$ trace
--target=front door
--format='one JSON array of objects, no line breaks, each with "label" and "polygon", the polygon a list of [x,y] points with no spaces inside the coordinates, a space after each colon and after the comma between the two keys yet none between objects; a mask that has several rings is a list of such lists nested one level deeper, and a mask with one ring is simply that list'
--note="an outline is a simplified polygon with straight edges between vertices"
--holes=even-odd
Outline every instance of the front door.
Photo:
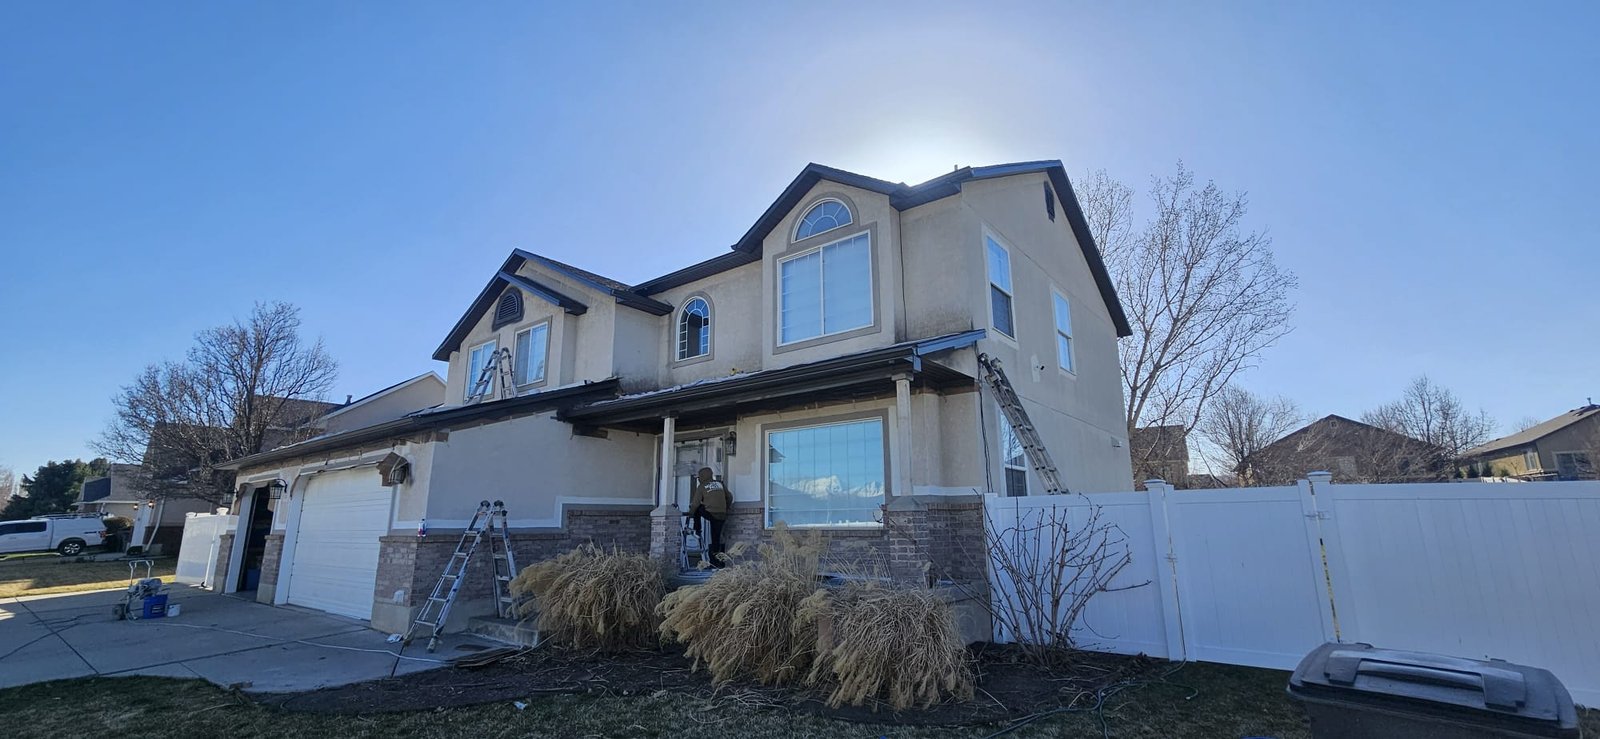
[{"label": "front door", "polygon": [[700,469],[710,468],[715,479],[724,481],[725,465],[723,438],[715,437],[675,442],[674,448],[675,453],[673,466],[674,486],[674,499],[680,511],[688,512],[695,479]]}]

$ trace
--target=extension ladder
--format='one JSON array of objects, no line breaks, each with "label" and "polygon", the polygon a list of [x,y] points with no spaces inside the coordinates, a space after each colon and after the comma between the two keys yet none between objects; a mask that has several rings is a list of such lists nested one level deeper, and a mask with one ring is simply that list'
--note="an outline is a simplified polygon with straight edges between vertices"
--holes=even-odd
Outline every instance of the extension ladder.
[{"label": "extension ladder", "polygon": [[453,553],[447,562],[443,573],[402,640],[408,646],[420,628],[431,629],[428,652],[435,650],[441,632],[466,577],[468,566],[486,533],[492,569],[493,589],[497,615],[508,619],[515,615],[514,600],[510,592],[510,583],[516,572],[515,560],[508,533],[506,510],[502,501],[482,501]]},{"label": "extension ladder", "polygon": [[510,349],[503,346],[494,353],[494,357],[482,370],[472,387],[472,392],[467,399],[468,403],[478,402],[484,399],[497,389],[498,399],[515,397],[514,361]]},{"label": "extension ladder", "polygon": [[980,353],[978,359],[980,366],[980,378],[993,392],[1003,413],[1010,424],[1036,473],[1043,483],[1047,494],[1063,494],[1069,492],[1059,479],[1059,473],[1030,420],[1022,403],[1001,367],[999,360],[985,353]]}]

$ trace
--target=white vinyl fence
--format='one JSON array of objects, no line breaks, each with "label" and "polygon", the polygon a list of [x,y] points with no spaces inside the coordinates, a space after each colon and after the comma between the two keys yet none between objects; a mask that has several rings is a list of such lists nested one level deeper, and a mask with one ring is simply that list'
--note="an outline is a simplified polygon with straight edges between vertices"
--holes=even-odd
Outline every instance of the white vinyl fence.
[{"label": "white vinyl fence", "polygon": [[[1310,480],[1286,487],[1181,491],[1153,482],[1150,492],[987,499],[989,526],[998,531],[1046,508],[1066,509],[1077,520],[1096,504],[1126,539],[1133,560],[1112,585],[1149,585],[1096,596],[1072,630],[1083,648],[1289,670],[1317,644],[1334,640],[1476,658],[1497,658],[1552,669],[1582,705],[1600,706],[1600,482],[1545,482],[1529,484],[1457,483],[1386,485],[1332,484],[1325,475],[1312,475]],[[990,573],[996,590],[1012,588],[1003,572]]]},{"label": "white vinyl fence", "polygon": [[232,530],[237,524],[237,516],[225,514],[191,514],[186,515],[178,561],[176,566],[175,579],[178,583],[208,586],[219,555],[218,547],[220,535]]}]

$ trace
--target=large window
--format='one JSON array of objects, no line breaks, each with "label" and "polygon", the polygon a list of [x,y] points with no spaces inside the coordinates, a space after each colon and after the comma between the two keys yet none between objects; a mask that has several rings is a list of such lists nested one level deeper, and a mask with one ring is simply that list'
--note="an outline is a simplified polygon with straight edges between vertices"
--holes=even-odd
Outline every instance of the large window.
[{"label": "large window", "polygon": [[710,353],[711,330],[711,314],[709,304],[705,299],[696,297],[686,303],[679,318],[677,359],[682,360],[706,355]]},{"label": "large window", "polygon": [[1068,372],[1074,372],[1070,302],[1061,293],[1053,293],[1054,313],[1054,320],[1056,335],[1056,345],[1059,367]]},{"label": "large window", "polygon": [[1588,479],[1595,477],[1596,473],[1595,467],[1588,452],[1580,451],[1570,451],[1566,452],[1555,452],[1554,457],[1557,469],[1558,477],[1563,480]]},{"label": "large window", "polygon": [[492,340],[474,347],[470,350],[467,368],[468,372],[465,384],[465,398],[470,399],[475,395],[481,394],[486,396],[494,390],[494,375],[484,378],[484,369],[493,363],[497,345],[496,341]]},{"label": "large window", "polygon": [[546,376],[549,323],[542,323],[517,333],[515,344],[514,371],[514,381],[518,386],[536,384],[544,381]]},{"label": "large window", "polygon": [[779,263],[780,300],[779,315],[779,343],[784,344],[870,326],[874,320],[870,239],[868,233],[862,233],[786,259]]},{"label": "large window", "polygon": [[1004,477],[1005,492],[1006,496],[1028,496],[1028,488],[1026,458],[1021,441],[1006,416],[1002,413],[997,413],[999,429],[1000,452]]},{"label": "large window", "polygon": [[1016,338],[1013,307],[1014,297],[1012,284],[1010,254],[1007,249],[991,237],[985,236],[987,259],[987,268],[990,287],[991,319],[993,327],[1007,337]]},{"label": "large window", "polygon": [[853,221],[851,212],[844,204],[836,200],[823,200],[809,209],[799,222],[796,228],[795,240],[798,241],[848,225]]},{"label": "large window", "polygon": [[790,526],[863,526],[878,524],[880,508],[886,499],[885,472],[884,421],[879,418],[770,431],[766,434],[767,472],[767,526],[783,521]]}]

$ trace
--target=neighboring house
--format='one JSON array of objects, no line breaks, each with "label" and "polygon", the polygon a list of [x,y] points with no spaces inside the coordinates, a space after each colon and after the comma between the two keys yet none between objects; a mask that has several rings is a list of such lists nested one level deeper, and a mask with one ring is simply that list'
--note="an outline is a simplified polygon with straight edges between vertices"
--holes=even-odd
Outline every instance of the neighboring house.
[{"label": "neighboring house", "polygon": [[1292,432],[1264,447],[1249,462],[1248,478],[1256,485],[1290,484],[1312,471],[1329,471],[1336,481],[1373,483],[1436,480],[1449,477],[1450,471],[1441,465],[1443,450],[1416,439],[1338,415],[1329,415]]},{"label": "neighboring house", "polygon": [[1180,488],[1187,487],[1189,479],[1189,451],[1186,440],[1187,431],[1182,424],[1139,427],[1134,429],[1130,439],[1130,452],[1133,468],[1133,479],[1142,490],[1143,480],[1160,479]]},{"label": "neighboring house", "polygon": [[70,506],[82,513],[98,513],[103,516],[117,516],[127,519],[131,526],[125,535],[124,548],[139,547],[149,553],[176,554],[181,544],[184,521],[187,514],[210,512],[213,507],[204,501],[191,498],[158,498],[141,492],[135,482],[139,474],[139,465],[111,464],[108,475],[87,480],[82,484],[79,499]]},{"label": "neighboring house", "polygon": [[[335,434],[366,427],[405,416],[412,412],[437,406],[445,402],[445,382],[436,374],[430,371],[396,384],[336,407],[317,418],[310,424],[324,434]],[[282,444],[274,444],[271,449]]]},{"label": "neighboring house", "polygon": [[1532,480],[1566,480],[1595,479],[1600,461],[1600,405],[1588,403],[1583,406],[1511,435],[1494,440],[1466,452],[1463,460],[1469,464],[1485,464],[1496,473]]},{"label": "neighboring house", "polygon": [[[232,461],[240,483],[238,539],[264,516],[271,520],[256,595],[263,602],[287,602],[370,620],[376,628],[401,632],[433,585],[480,500],[504,500],[518,557],[525,564],[590,540],[678,562],[679,535],[694,473],[706,466],[734,492],[729,543],[762,541],[779,524],[820,530],[834,557],[886,568],[895,577],[925,578],[927,561],[940,562],[936,576],[982,581],[982,492],[1018,495],[1044,492],[990,393],[975,381],[980,351],[1000,359],[1068,488],[1076,492],[1129,490],[1132,480],[1115,342],[1130,329],[1062,166],[1050,161],[962,169],[913,187],[815,165],[807,166],[727,253],[632,286],[534,253],[516,250],[498,267],[432,356],[448,364],[444,405]],[[220,565],[223,590],[242,589],[244,542],[229,541]],[[454,614],[487,609],[488,576],[471,576]]]}]

